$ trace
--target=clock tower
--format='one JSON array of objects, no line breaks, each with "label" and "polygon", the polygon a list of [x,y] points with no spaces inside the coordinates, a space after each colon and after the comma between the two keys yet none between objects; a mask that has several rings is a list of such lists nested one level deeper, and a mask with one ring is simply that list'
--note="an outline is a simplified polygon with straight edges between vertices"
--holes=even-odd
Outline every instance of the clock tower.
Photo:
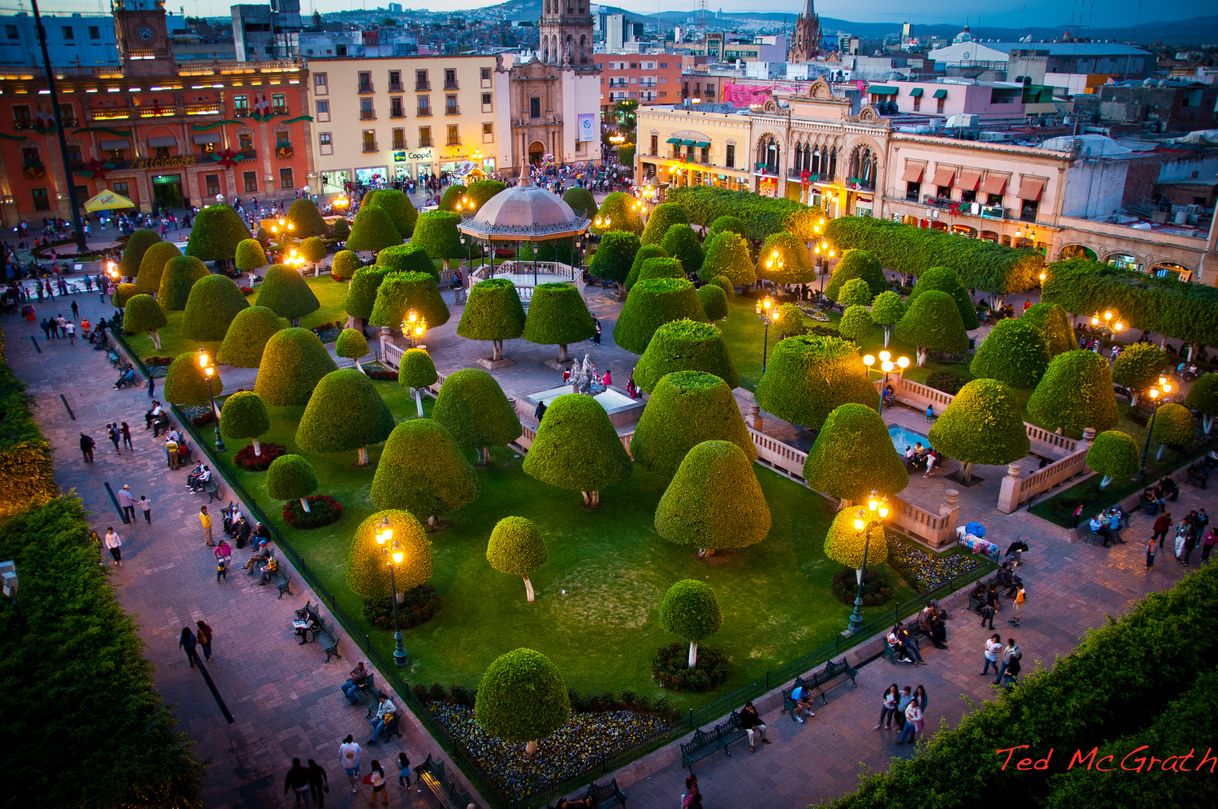
[{"label": "clock tower", "polygon": [[116,40],[121,63],[126,75],[156,75],[174,67],[163,0],[111,0],[112,12],[115,20]]}]

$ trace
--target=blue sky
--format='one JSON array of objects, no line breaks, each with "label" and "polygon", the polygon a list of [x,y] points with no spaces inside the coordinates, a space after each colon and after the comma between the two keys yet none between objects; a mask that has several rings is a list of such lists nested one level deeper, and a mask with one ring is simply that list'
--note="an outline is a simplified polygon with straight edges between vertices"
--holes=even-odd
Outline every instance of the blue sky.
[{"label": "blue sky", "polygon": [[[1072,25],[1119,26],[1159,20],[1175,20],[1215,14],[1213,0],[1177,0],[1171,4],[1147,0],[992,0],[981,8],[954,0],[920,0],[915,4],[890,0],[821,0],[815,4],[820,15],[861,22],[899,22],[963,24],[967,18],[973,25],[984,24],[1007,27]],[[708,0],[708,9],[728,11],[761,10],[797,13],[803,6],[803,0]],[[227,16],[230,4],[221,0],[169,0],[168,5],[175,12],[183,6],[188,14]],[[302,0],[303,9],[309,13],[315,7],[323,12],[364,7],[373,8],[385,6],[389,0]],[[612,4],[645,13],[695,7],[693,0],[621,0]],[[109,4],[104,0],[46,0],[41,7],[46,11],[76,11],[96,13]],[[496,4],[473,0],[405,0],[402,5],[440,10],[464,9]],[[5,12],[29,6],[23,0],[8,0],[0,5]]]}]

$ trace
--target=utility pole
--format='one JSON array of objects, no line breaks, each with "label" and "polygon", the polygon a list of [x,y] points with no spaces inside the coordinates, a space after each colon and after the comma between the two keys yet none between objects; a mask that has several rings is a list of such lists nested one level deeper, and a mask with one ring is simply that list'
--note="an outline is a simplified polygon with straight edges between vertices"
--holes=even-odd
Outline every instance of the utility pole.
[{"label": "utility pole", "polygon": [[63,166],[70,207],[70,215],[77,247],[80,252],[85,252],[87,247],[83,226],[80,216],[80,201],[77,197],[75,186],[73,182],[66,137],[58,94],[56,79],[49,55],[46,32],[42,22],[37,0],[30,0],[43,61],[57,134],[61,162]]}]

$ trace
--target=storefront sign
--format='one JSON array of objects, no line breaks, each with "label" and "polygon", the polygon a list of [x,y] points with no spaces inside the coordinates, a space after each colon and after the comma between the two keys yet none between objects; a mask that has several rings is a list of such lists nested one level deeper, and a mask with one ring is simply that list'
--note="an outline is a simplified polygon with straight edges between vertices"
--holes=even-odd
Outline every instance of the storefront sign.
[{"label": "storefront sign", "polygon": [[[406,160],[419,162],[424,161],[431,161],[433,158],[433,152],[430,148],[425,150],[408,152],[404,155]],[[397,159],[395,155],[395,162]]]},{"label": "storefront sign", "polygon": [[392,154],[392,159],[394,163],[403,163],[408,161],[408,153],[404,150],[395,150]]},{"label": "storefront sign", "polygon": [[142,158],[132,161],[131,168],[137,169],[180,167],[194,165],[198,162],[196,156],[192,155],[180,155],[178,156],[163,158]]}]

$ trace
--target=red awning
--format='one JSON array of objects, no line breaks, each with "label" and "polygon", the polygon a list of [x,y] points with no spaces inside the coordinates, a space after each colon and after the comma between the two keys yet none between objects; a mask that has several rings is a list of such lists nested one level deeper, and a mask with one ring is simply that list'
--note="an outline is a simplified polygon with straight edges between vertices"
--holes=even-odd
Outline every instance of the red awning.
[{"label": "red awning", "polygon": [[958,178],[955,184],[957,188],[967,191],[976,191],[976,189],[981,177],[981,172],[975,170],[963,169],[960,173]]},{"label": "red awning", "polygon": [[1008,175],[989,173],[982,183],[981,188],[984,193],[994,195],[1001,195],[1005,193],[1006,185],[1009,179]]},{"label": "red awning", "polygon": [[956,172],[956,168],[949,166],[937,166],[934,175],[934,184],[940,187],[950,187],[954,179]]},{"label": "red awning", "polygon": [[927,165],[923,163],[907,162],[905,166],[904,173],[902,177],[903,182],[910,183],[919,183]]},{"label": "red awning", "polygon": [[1047,180],[1043,178],[1022,176],[1018,196],[1020,199],[1028,201],[1039,201],[1047,183]]}]

